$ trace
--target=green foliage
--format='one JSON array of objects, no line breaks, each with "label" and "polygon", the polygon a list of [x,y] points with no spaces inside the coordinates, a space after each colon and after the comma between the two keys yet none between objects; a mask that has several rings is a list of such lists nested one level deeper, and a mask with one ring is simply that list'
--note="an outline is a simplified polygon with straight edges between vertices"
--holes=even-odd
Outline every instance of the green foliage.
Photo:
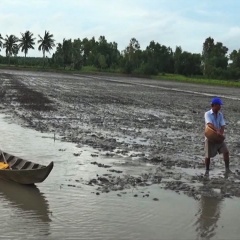
[{"label": "green foliage", "polygon": [[131,61],[128,60],[124,63],[123,68],[123,72],[127,74],[131,74],[133,72],[134,68],[134,67]]},{"label": "green foliage", "polygon": [[13,55],[14,54],[15,56],[18,52],[18,44],[17,46],[18,38],[14,35],[9,35],[11,36],[6,35],[6,38],[3,40],[5,41],[3,45],[3,46],[6,50],[6,56],[10,56],[9,57]]},{"label": "green foliage", "polygon": [[[46,58],[45,54],[54,48],[55,42],[52,35],[47,30],[42,38],[39,34],[38,46],[38,50],[43,52],[43,60],[40,58],[29,58],[25,56],[28,54],[29,49],[34,49],[35,39],[31,32],[27,31],[21,34],[20,39],[13,35],[7,35],[5,39],[0,35],[0,50],[5,49],[7,57],[0,57],[0,64],[8,64],[18,66],[38,67],[42,64],[47,67],[61,70],[82,71],[80,72],[88,71],[93,72],[98,71],[123,73],[137,75],[155,75],[166,73],[166,75],[174,73],[186,76],[188,81],[194,76],[204,76],[204,79],[215,79],[236,80],[240,79],[240,50],[234,50],[229,56],[227,55],[228,49],[220,42],[215,42],[213,38],[209,37],[204,41],[203,46],[202,54],[198,54],[187,52],[182,50],[181,46],[177,46],[174,53],[171,48],[154,41],[150,42],[146,49],[141,49],[140,44],[136,38],[131,38],[125,49],[120,53],[116,42],[108,42],[105,36],[101,35],[97,40],[93,37],[89,39],[87,38],[79,39],[63,39],[62,43],[57,43],[57,47],[51,58]],[[17,57],[19,49],[24,52],[25,58]]]},{"label": "green foliage", "polygon": [[172,49],[163,45],[158,44],[160,43],[156,43],[153,41],[151,41],[149,45],[143,53],[144,55],[145,61],[143,62],[147,63],[151,63],[152,67],[154,67],[156,70],[153,72],[173,72],[173,67],[174,69],[173,62],[173,54]]},{"label": "green foliage", "polygon": [[181,57],[182,55],[182,48],[179,46],[177,46],[174,53],[174,73],[178,74],[181,73],[181,69],[182,61]]},{"label": "green foliage", "polygon": [[180,68],[178,72],[179,73],[188,76],[196,75],[200,75],[201,73],[201,55],[199,54],[194,54],[187,52],[184,51],[181,55],[180,58]]},{"label": "green foliage", "polygon": [[35,38],[33,38],[33,34],[31,32],[27,31],[23,34],[24,33],[21,33],[22,37],[19,41],[20,42],[18,46],[21,51],[24,52],[25,56],[25,58],[27,54],[29,49],[34,49],[33,45],[35,44],[34,42]]},{"label": "green foliage", "polygon": [[78,39],[74,40],[72,44],[72,56],[73,68],[76,70],[80,70],[82,67],[83,60],[82,53],[81,45],[81,41],[78,37]]},{"label": "green foliage", "polygon": [[9,35],[11,36],[6,35],[6,38],[2,40],[6,41],[3,43],[3,47],[4,47],[6,51],[6,55],[8,58],[8,62],[10,65],[10,58],[12,55],[17,56],[18,52],[18,44],[17,46],[18,38],[14,35]]},{"label": "green foliage", "polygon": [[[203,45],[202,60],[203,58],[203,74],[208,77],[218,77],[221,73],[225,72],[221,70],[227,70],[228,64],[228,58],[227,56],[228,48],[224,46],[223,45],[222,43],[218,42],[215,44],[213,38],[209,37],[205,41]],[[224,75],[221,76],[224,77]]]},{"label": "green foliage", "polygon": [[234,49],[230,55],[229,59],[231,60],[230,67],[232,68],[236,68],[240,69],[240,49],[237,51],[235,50]]},{"label": "green foliage", "polygon": [[196,77],[189,77],[177,74],[165,74],[164,76],[160,75],[153,77],[154,79],[163,80],[177,81],[181,82],[192,83],[208,85],[224,86],[229,87],[240,87],[240,81],[232,81],[217,79],[207,78],[195,76]]},{"label": "green foliage", "polygon": [[104,55],[100,54],[98,56],[98,64],[100,69],[105,69],[107,66],[106,59]]},{"label": "green foliage", "polygon": [[25,65],[29,67],[35,67],[42,66],[42,58],[36,57],[14,57],[10,58],[10,63],[8,57],[6,57],[0,56],[0,64],[4,64],[4,65],[8,64],[16,66],[23,66]]},{"label": "green foliage", "polygon": [[82,68],[82,72],[97,72],[98,70],[99,69],[93,66],[85,66],[83,67]]},{"label": "green foliage", "polygon": [[3,42],[2,41],[3,39],[1,33],[0,36],[0,50],[1,52],[1,48],[3,47]]},{"label": "green foliage", "polygon": [[157,75],[158,73],[157,69],[155,68],[153,64],[149,63],[146,63],[142,64],[142,65],[139,70],[139,74],[140,73],[144,75]]},{"label": "green foliage", "polygon": [[43,66],[45,63],[45,54],[46,52],[50,52],[50,51],[55,45],[55,40],[53,39],[53,35],[51,34],[47,31],[45,31],[44,37],[41,37],[39,34],[39,39],[38,41],[39,45],[38,50],[43,52]]},{"label": "green foliage", "polygon": [[125,59],[124,64],[124,72],[129,73],[131,73],[134,69],[138,69],[140,66],[142,62],[142,52],[140,49],[140,45],[138,41],[134,38],[131,39],[129,44],[123,52],[123,58]]}]

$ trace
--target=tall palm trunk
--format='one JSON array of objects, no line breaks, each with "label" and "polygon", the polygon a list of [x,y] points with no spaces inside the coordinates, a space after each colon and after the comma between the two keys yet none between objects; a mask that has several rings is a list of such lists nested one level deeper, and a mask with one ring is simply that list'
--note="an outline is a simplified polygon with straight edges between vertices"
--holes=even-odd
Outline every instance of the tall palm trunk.
[{"label": "tall palm trunk", "polygon": [[43,69],[45,66],[45,50],[43,48]]},{"label": "tall palm trunk", "polygon": [[25,67],[26,57],[26,51],[25,53],[24,63],[24,67]]}]

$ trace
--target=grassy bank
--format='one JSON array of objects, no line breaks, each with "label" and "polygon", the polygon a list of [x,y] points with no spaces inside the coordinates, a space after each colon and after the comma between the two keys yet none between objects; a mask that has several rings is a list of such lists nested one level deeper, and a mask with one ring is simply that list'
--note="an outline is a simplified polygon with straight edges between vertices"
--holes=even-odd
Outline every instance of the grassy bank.
[{"label": "grassy bank", "polygon": [[232,80],[228,80],[210,79],[198,77],[187,77],[182,75],[174,74],[165,74],[163,75],[159,75],[150,77],[153,79],[160,80],[178,81],[176,82],[179,82],[192,83],[208,85],[217,86],[236,87],[240,87],[240,81]]}]

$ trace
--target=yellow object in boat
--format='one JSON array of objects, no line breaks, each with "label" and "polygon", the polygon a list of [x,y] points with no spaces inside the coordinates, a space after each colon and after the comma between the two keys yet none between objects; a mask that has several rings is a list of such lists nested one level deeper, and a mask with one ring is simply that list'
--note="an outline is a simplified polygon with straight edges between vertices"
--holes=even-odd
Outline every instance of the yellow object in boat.
[{"label": "yellow object in boat", "polygon": [[0,169],[8,169],[9,167],[10,166],[6,163],[2,162],[0,162]]}]

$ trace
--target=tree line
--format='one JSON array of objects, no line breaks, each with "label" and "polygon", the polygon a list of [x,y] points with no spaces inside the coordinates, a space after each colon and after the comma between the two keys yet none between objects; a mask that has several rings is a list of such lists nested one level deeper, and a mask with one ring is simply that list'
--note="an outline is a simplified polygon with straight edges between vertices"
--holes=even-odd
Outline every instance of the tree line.
[{"label": "tree line", "polygon": [[[117,42],[108,42],[104,36],[100,36],[97,41],[93,36],[91,39],[86,38],[80,39],[65,39],[60,43],[56,44],[52,34],[46,31],[42,37],[38,34],[38,50],[43,52],[43,65],[47,64],[49,67],[68,69],[81,70],[82,67],[89,66],[96,68],[102,71],[116,71],[129,74],[135,74],[154,75],[168,73],[182,74],[188,76],[203,76],[207,78],[234,79],[240,79],[240,50],[233,50],[228,56],[228,48],[220,42],[215,42],[213,38],[209,37],[204,41],[201,54],[193,53],[182,50],[181,46],[177,46],[173,51],[171,48],[154,41],[151,41],[147,47],[143,50],[140,48],[140,44],[136,38],[131,38],[129,43],[124,50],[119,52]],[[0,33],[0,50],[5,48],[6,57],[0,57],[0,63],[7,60],[9,65],[12,56],[14,56],[12,63],[19,64],[21,58],[17,56],[19,51],[24,52],[24,65],[31,65],[34,61],[40,64],[39,58],[26,58],[29,50],[34,49],[35,39],[30,31],[26,31],[25,33],[21,33],[20,39],[14,35],[6,36],[4,39]],[[56,49],[51,58],[44,60],[46,52],[50,52],[56,45]]]},{"label": "tree line", "polygon": [[[30,31],[26,31],[25,33],[21,33],[21,38],[17,38],[16,36],[12,34],[3,38],[1,34],[0,33],[0,50],[2,49],[1,48],[5,48],[6,57],[8,58],[8,63],[10,63],[10,59],[13,54],[16,58],[20,49],[23,53],[24,51],[25,58],[25,60],[29,49],[34,49],[35,41],[35,39]],[[45,53],[50,51],[55,46],[54,42],[53,35],[51,34],[47,31],[45,31],[45,33],[43,37],[39,36],[38,34],[39,40],[37,41],[39,45],[38,50],[43,52],[43,57],[45,60]],[[44,60],[43,63],[45,62]]]}]

